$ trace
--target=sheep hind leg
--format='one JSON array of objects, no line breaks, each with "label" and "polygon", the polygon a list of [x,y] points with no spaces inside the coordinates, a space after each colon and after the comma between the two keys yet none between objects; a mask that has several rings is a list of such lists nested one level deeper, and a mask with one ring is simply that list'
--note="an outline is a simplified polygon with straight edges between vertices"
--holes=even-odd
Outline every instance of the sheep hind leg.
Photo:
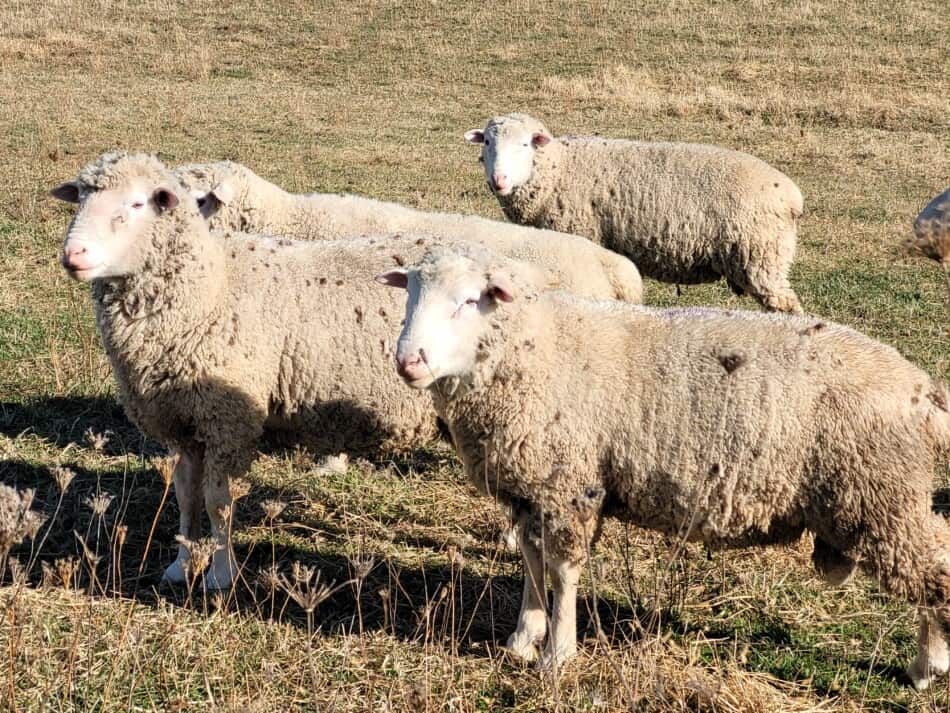
[{"label": "sheep hind leg", "polygon": [[777,264],[764,265],[760,263],[751,263],[743,274],[733,274],[727,277],[731,283],[735,282],[758,301],[766,310],[803,315],[804,311],[799,300],[788,279],[788,274],[791,264],[791,255],[786,260],[783,256],[777,259]]},{"label": "sheep hind leg", "polygon": [[[200,508],[203,465],[201,454],[182,450],[173,473],[174,490],[180,513],[180,524],[179,533],[185,539],[191,541],[197,540],[201,535],[201,513]],[[179,544],[177,557],[164,571],[162,580],[172,584],[184,584],[188,575],[190,554],[185,544]]]},{"label": "sheep hind leg", "polygon": [[846,583],[852,576],[856,570],[856,563],[851,559],[816,536],[812,560],[816,570],[825,581],[834,586],[840,586]]}]

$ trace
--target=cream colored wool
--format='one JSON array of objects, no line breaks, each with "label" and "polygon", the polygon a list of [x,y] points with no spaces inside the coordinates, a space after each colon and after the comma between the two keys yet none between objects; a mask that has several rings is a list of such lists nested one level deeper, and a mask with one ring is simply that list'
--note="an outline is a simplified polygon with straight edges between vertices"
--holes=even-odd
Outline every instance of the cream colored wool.
[{"label": "cream colored wool", "polygon": [[[430,387],[436,409],[449,427],[472,484],[511,506],[521,523],[527,569],[545,553],[556,589],[573,583],[606,514],[714,548],[789,543],[809,529],[816,537],[815,565],[830,578],[840,580],[855,564],[894,596],[925,606],[920,657],[910,673],[921,688],[928,684],[930,671],[946,672],[946,646],[938,631],[926,633],[931,610],[946,635],[950,630],[950,526],[930,509],[935,459],[950,450],[949,390],[890,348],[848,328],[816,318],[708,309],[657,309],[581,299],[561,292],[541,293],[504,259],[487,262],[444,251],[431,254],[409,271],[421,287],[407,315],[399,350],[415,348],[415,310],[425,310],[424,296],[458,292],[458,284],[501,279],[514,293],[514,302],[497,304],[471,339],[477,346],[467,371],[439,379]],[[555,628],[566,616],[572,631],[554,632],[546,662],[573,654],[573,599],[555,607]],[[544,631],[544,615],[525,624],[525,614],[508,644],[523,655]],[[544,607],[526,581],[526,609]]]},{"label": "cream colored wool", "polygon": [[642,299],[642,280],[635,266],[626,258],[594,245],[580,237],[551,231],[540,231],[474,216],[420,211],[405,206],[350,194],[292,194],[265,180],[243,165],[228,161],[181,166],[174,171],[192,194],[206,203],[202,208],[213,229],[247,230],[299,239],[332,239],[372,233],[419,232],[476,242],[508,255],[546,266],[555,271],[564,288],[580,295],[639,303]]},{"label": "cream colored wool", "polygon": [[[223,549],[216,555],[209,585],[226,587],[234,573],[228,518],[219,515],[229,504],[228,481],[246,473],[256,454],[256,444],[264,432],[326,452],[379,453],[419,446],[437,436],[437,421],[428,394],[407,394],[391,366],[393,339],[403,312],[402,296],[372,281],[380,271],[417,259],[432,244],[461,245],[460,241],[420,235],[370,237],[343,241],[308,242],[237,233],[212,234],[196,206],[171,174],[154,157],[107,154],[79,173],[80,197],[122,185],[133,178],[146,177],[149,186],[177,188],[183,196],[177,207],[158,213],[136,239],[141,245],[140,269],[124,277],[92,280],[92,289],[99,331],[113,368],[121,401],[128,415],[146,434],[182,455],[174,478],[182,517],[181,534],[191,541],[200,535],[198,503],[203,487],[205,504]],[[180,581],[188,554],[183,549],[166,576]],[[80,229],[86,219],[82,202],[69,230]],[[557,278],[544,270],[545,280],[558,287]]]},{"label": "cream colored wool", "polygon": [[496,194],[505,216],[514,223],[581,235],[630,258],[644,276],[666,282],[685,284],[712,282],[724,277],[736,294],[748,293],[768,309],[798,313],[803,311],[787,277],[796,249],[797,221],[803,213],[803,199],[799,189],[788,177],[754,156],[719,147],[699,144],[631,141],[584,136],[553,137],[539,120],[522,113],[491,118],[484,130],[485,137],[503,138],[506,132],[528,130],[552,138],[546,145],[535,148],[531,178],[506,196]]}]

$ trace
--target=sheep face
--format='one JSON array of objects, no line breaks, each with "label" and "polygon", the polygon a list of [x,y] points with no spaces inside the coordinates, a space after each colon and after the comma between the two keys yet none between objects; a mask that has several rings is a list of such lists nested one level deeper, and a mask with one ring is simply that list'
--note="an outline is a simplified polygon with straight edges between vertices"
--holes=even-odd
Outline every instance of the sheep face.
[{"label": "sheep face", "polygon": [[201,166],[183,166],[175,169],[174,173],[196,203],[200,213],[212,229],[239,229],[243,227],[235,200],[242,179],[230,162],[220,162],[209,167]]},{"label": "sheep face", "polygon": [[414,268],[390,270],[378,276],[377,281],[390,286],[408,289],[405,323],[397,344],[396,359],[397,371],[410,387],[427,388],[443,377],[463,377],[471,373],[475,366],[480,345],[485,335],[492,329],[488,316],[500,302],[512,302],[512,289],[505,279],[488,275],[468,258],[449,253],[433,261],[425,261]]},{"label": "sheep face", "polygon": [[179,200],[175,190],[167,186],[156,187],[143,178],[137,178],[119,187],[97,190],[75,181],[62,184],[51,191],[51,196],[67,202],[78,203],[79,207],[70,225],[63,248],[62,265],[73,278],[81,281],[129,275],[136,271],[144,260],[150,238],[151,227],[161,213],[174,208]]},{"label": "sheep face", "polygon": [[519,115],[511,115],[490,120],[483,130],[470,130],[465,135],[465,139],[471,143],[482,144],[481,157],[488,186],[493,193],[500,196],[510,195],[514,190],[528,182],[533,174],[535,151],[549,143],[551,139],[550,135],[541,123],[530,117]]}]

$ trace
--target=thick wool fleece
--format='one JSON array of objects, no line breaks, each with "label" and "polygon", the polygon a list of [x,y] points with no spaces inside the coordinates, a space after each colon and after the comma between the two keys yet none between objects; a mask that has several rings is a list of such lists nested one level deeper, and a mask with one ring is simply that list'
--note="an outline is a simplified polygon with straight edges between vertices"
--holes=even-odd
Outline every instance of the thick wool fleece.
[{"label": "thick wool fleece", "polygon": [[205,194],[226,183],[234,194],[210,216],[209,222],[213,230],[246,230],[299,239],[332,239],[372,233],[417,232],[476,242],[501,253],[543,265],[555,271],[563,288],[578,295],[642,303],[642,281],[638,270],[628,259],[574,235],[532,229],[474,216],[420,211],[404,206],[349,194],[291,194],[260,177],[243,165],[225,161],[216,163],[190,165],[177,168],[174,172],[192,193]]},{"label": "thick wool fleece", "polygon": [[655,309],[579,299],[561,292],[533,295],[528,287],[519,300],[497,306],[471,375],[439,380],[431,390],[436,408],[449,427],[471,481],[519,511],[537,548],[543,522],[544,552],[556,560],[583,561],[604,513],[716,548],[791,542],[807,529],[817,536],[816,563],[823,566],[856,563],[894,595],[933,607],[945,630],[950,632],[950,527],[930,509],[935,454],[950,448],[948,389],[888,347],[845,327],[812,318],[702,309]]},{"label": "thick wool fleece", "polygon": [[[648,142],[565,136],[536,149],[531,180],[498,199],[506,218],[516,223],[581,235],[630,258],[645,277],[681,284],[712,282],[723,276],[737,294],[749,293],[770,310],[802,312],[787,276],[795,254],[797,222],[804,209],[800,190],[787,176],[751,155],[709,145]],[[523,114],[492,118],[484,131],[504,132],[507,124],[529,120],[538,132],[548,133],[540,122]]]}]

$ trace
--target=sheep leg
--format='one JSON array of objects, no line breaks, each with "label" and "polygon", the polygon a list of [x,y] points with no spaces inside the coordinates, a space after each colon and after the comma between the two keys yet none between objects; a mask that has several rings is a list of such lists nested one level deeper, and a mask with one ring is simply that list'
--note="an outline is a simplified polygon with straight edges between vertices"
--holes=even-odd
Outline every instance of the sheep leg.
[{"label": "sheep leg", "polygon": [[503,505],[502,508],[506,516],[507,526],[502,529],[498,536],[498,544],[505,550],[509,552],[517,552],[520,548],[520,526],[512,510],[509,506]]},{"label": "sheep leg", "polygon": [[867,527],[864,541],[859,545],[860,553],[857,558],[864,570],[879,581],[883,588],[891,594],[913,602],[922,608],[921,627],[918,642],[918,656],[907,671],[916,690],[923,690],[929,687],[934,677],[946,673],[950,664],[946,642],[950,631],[950,526],[940,516],[930,512],[930,497],[915,507],[908,507],[902,520],[877,521]]},{"label": "sheep leg", "polygon": [[816,536],[812,560],[816,570],[827,583],[836,586],[841,586],[849,580],[856,569],[856,563],[844,554]]},{"label": "sheep leg", "polygon": [[577,625],[576,621],[577,591],[581,569],[580,565],[566,559],[552,559],[550,561],[550,569],[554,593],[554,599],[550,633],[544,653],[539,663],[540,670],[555,670],[576,654]]},{"label": "sheep leg", "polygon": [[797,314],[803,314],[803,309],[796,294],[789,281],[788,276],[794,256],[794,248],[781,250],[780,254],[771,256],[766,264],[761,258],[755,259],[747,265],[743,275],[733,274],[726,278],[744,288],[746,292],[751,295],[767,310]]},{"label": "sheep leg", "polygon": [[752,294],[766,310],[795,314],[805,314],[796,294],[789,285],[788,287],[771,288],[760,290],[753,289]]},{"label": "sheep leg", "polygon": [[921,606],[919,613],[918,655],[907,671],[917,690],[923,690],[929,687],[933,677],[946,674],[950,667],[950,653],[943,631],[933,612]]},{"label": "sheep leg", "polygon": [[205,589],[226,589],[230,587],[237,573],[237,568],[232,542],[233,501],[230,496],[230,477],[241,477],[247,472],[253,458],[250,449],[239,449],[228,454],[209,452],[206,456],[206,474],[204,485],[205,507],[211,523],[211,531],[218,544],[218,548],[212,557],[211,565],[204,578]]},{"label": "sheep leg", "polygon": [[[197,540],[201,535],[200,488],[202,478],[203,464],[201,454],[181,451],[173,475],[174,489],[180,515],[180,535],[187,540]],[[186,583],[189,554],[185,545],[179,544],[177,558],[165,569],[162,579],[173,584]]]},{"label": "sheep leg", "polygon": [[541,553],[526,532],[528,528],[522,523],[512,524],[512,531],[517,535],[525,566],[525,573],[521,608],[516,629],[509,637],[506,646],[515,655],[527,661],[534,661],[537,657],[536,644],[543,640],[546,633],[546,627],[544,565]]}]

